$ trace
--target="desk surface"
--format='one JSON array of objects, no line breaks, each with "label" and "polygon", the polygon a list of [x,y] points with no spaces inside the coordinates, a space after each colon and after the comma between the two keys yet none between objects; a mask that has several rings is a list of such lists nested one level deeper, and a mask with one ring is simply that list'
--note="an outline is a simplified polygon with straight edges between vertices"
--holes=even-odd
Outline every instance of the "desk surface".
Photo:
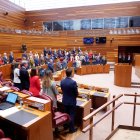
[{"label": "desk surface", "polygon": [[[84,94],[92,96],[92,95],[95,96],[93,95],[103,97],[108,97],[110,95],[107,91],[107,93],[103,92],[101,92],[94,90],[86,89],[82,88],[78,88],[78,93],[80,94]],[[57,88],[59,93],[62,93],[61,87],[59,87]]]},{"label": "desk surface", "polygon": [[[6,118],[7,119],[13,122],[14,123],[18,123],[14,121],[12,121],[9,117],[9,116],[14,114],[20,111],[27,111],[25,112],[30,113],[34,116],[37,116],[35,117],[32,119],[31,119],[27,122],[21,125],[24,127],[28,127],[37,121],[49,114],[51,113],[49,111],[43,112],[40,111],[35,109],[22,107],[21,109],[19,106],[16,106],[5,110],[0,110],[0,117]],[[25,115],[24,113],[23,115]],[[18,118],[18,115],[17,116]]]},{"label": "desk surface", "polygon": [[[88,102],[88,100],[80,98],[77,98],[77,106],[82,107],[84,107]],[[62,102],[62,94],[59,94],[57,97],[57,101],[60,102]]]}]

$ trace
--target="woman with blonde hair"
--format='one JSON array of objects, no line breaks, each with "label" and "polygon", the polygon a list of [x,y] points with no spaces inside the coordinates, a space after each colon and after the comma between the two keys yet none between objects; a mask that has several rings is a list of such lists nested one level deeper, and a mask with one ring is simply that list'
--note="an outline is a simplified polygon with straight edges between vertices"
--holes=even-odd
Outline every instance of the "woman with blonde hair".
[{"label": "woman with blonde hair", "polygon": [[56,88],[56,85],[54,81],[52,81],[52,74],[51,70],[47,70],[45,73],[45,75],[43,79],[42,86],[41,94],[46,94],[52,98],[53,102],[53,107],[56,108],[57,108],[57,96],[58,92]]}]

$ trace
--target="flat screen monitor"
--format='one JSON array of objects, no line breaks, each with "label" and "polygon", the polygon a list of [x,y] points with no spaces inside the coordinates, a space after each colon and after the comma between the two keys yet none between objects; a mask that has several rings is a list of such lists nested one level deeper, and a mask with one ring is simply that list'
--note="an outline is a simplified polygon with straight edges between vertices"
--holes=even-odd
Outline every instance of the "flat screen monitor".
[{"label": "flat screen monitor", "polygon": [[106,43],[106,37],[96,37],[96,42],[97,44],[102,43]]},{"label": "flat screen monitor", "polygon": [[85,44],[89,44],[89,45],[94,43],[94,38],[92,37],[86,37],[84,38],[83,39],[83,43]]}]

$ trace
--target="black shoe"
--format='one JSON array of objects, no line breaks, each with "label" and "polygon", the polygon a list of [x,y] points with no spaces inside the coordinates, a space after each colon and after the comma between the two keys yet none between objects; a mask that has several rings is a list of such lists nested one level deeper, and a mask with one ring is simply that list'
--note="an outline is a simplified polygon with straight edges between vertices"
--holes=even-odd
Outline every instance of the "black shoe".
[{"label": "black shoe", "polygon": [[69,130],[69,133],[74,133],[79,129],[75,128],[74,130]]}]

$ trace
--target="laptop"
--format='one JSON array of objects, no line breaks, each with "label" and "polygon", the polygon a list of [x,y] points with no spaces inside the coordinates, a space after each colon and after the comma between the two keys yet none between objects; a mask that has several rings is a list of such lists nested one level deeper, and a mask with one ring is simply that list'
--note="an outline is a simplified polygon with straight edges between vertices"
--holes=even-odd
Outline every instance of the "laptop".
[{"label": "laptop", "polygon": [[15,106],[16,101],[18,97],[18,95],[14,93],[8,93],[7,97],[5,102],[0,103],[0,110],[4,110],[12,107]]}]

